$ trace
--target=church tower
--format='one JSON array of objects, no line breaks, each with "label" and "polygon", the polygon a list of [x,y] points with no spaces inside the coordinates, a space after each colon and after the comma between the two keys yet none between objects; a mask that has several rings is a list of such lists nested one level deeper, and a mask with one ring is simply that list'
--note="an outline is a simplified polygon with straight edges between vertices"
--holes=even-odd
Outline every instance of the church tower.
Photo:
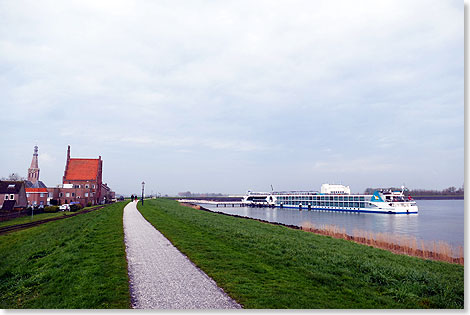
[{"label": "church tower", "polygon": [[34,185],[39,179],[39,174],[40,170],[38,166],[38,146],[35,146],[32,160],[30,168],[28,170],[28,181],[32,182]]},{"label": "church tower", "polygon": [[39,176],[40,170],[38,164],[38,145],[34,146],[34,151],[30,168],[28,170],[28,176],[27,181],[25,181],[26,186],[25,188],[27,196],[28,206],[35,207],[43,207],[48,205],[49,193],[47,187],[43,182],[39,180]]}]

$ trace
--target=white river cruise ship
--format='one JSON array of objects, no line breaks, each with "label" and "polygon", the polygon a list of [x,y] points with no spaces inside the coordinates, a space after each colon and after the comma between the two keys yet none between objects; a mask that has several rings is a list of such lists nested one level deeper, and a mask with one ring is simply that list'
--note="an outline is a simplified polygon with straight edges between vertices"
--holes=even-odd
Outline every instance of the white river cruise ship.
[{"label": "white river cruise ship", "polygon": [[287,191],[266,193],[249,191],[243,198],[241,202],[249,204],[285,208],[291,208],[309,210],[335,211],[365,213],[405,214],[418,214],[418,208],[415,201],[409,196],[404,196],[404,186],[401,191],[383,190],[377,190],[372,195],[356,194],[351,194],[349,186],[325,184],[321,185],[321,192],[309,191]]}]

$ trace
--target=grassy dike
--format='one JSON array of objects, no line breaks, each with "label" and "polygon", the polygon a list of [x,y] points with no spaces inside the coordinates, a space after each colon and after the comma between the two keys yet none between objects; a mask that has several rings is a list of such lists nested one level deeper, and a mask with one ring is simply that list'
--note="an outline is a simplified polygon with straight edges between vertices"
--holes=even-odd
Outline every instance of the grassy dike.
[{"label": "grassy dike", "polygon": [[122,218],[123,210],[126,203],[116,203],[99,210],[69,218],[44,224],[36,227],[0,236],[0,309],[17,308],[45,308],[50,309],[61,308],[86,309],[109,308],[129,308],[130,304]]},{"label": "grassy dike", "polygon": [[92,207],[86,207],[75,212],[65,211],[60,211],[53,213],[44,213],[36,214],[35,212],[33,216],[29,215],[20,217],[5,221],[0,222],[0,228],[3,227],[10,226],[38,221],[51,218],[61,217],[65,217],[79,213],[90,209]]},{"label": "grassy dike", "polygon": [[464,267],[400,255],[343,240],[317,235],[303,231],[263,223],[248,219],[243,219],[211,213],[182,206],[173,200],[159,199],[146,201],[143,207],[139,202],[138,207],[142,214],[178,248],[211,277],[230,295],[247,308],[410,308],[464,308]]}]

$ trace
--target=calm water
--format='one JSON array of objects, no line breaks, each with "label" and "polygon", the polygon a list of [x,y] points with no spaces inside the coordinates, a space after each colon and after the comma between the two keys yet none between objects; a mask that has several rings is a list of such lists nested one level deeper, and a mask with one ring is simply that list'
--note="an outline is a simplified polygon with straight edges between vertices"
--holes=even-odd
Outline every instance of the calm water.
[{"label": "calm water", "polygon": [[317,226],[328,224],[337,226],[341,228],[345,228],[347,233],[351,235],[354,229],[358,229],[375,232],[415,236],[418,240],[437,241],[444,241],[455,246],[464,244],[464,200],[417,200],[419,215],[364,214],[299,210],[274,208],[226,207],[217,207],[206,204],[200,204],[206,209],[270,221],[299,226],[308,222]]}]

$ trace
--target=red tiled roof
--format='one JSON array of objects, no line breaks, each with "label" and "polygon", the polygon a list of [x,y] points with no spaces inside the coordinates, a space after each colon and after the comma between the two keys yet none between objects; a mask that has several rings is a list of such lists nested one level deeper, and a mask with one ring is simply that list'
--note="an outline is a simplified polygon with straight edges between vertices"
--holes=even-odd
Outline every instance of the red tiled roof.
[{"label": "red tiled roof", "polygon": [[99,163],[99,159],[80,159],[70,158],[66,172],[65,180],[96,180],[98,173]]},{"label": "red tiled roof", "polygon": [[27,193],[38,192],[43,192],[47,193],[48,192],[47,188],[27,188],[25,189]]}]

